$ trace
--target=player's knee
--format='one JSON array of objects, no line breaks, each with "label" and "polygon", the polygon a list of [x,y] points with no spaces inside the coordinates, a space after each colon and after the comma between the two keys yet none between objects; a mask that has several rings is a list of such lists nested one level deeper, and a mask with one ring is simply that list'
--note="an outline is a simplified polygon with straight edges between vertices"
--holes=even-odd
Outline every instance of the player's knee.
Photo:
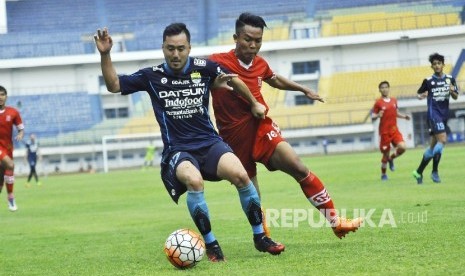
[{"label": "player's knee", "polygon": [[230,180],[232,184],[239,188],[247,186],[251,181],[245,169],[241,169],[243,170],[238,170],[233,173]]},{"label": "player's knee", "polygon": [[5,172],[4,179],[5,183],[8,184],[13,184],[14,182],[14,175],[7,175]]},{"label": "player's knee", "polygon": [[200,175],[196,175],[194,176],[189,176],[187,180],[186,178],[185,184],[187,188],[187,190],[194,191],[202,191],[204,188],[203,180],[201,176]]},{"label": "player's knee", "polygon": [[13,160],[9,158],[5,158],[3,161],[4,163],[5,171],[11,170],[9,171],[14,171],[14,164]]}]

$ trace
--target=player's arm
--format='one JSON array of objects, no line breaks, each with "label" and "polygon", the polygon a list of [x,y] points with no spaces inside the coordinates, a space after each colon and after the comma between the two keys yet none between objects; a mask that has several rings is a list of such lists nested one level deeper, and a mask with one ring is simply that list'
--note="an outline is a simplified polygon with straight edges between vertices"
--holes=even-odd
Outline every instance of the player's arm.
[{"label": "player's arm", "polygon": [[111,36],[110,36],[107,28],[106,27],[102,30],[98,29],[96,34],[94,36],[95,43],[101,57],[101,66],[102,74],[104,78],[106,86],[108,91],[114,93],[120,92],[121,90],[118,77],[115,69],[112,63],[110,53],[113,43]]},{"label": "player's arm", "polygon": [[428,95],[427,79],[424,79],[420,88],[418,89],[417,93],[417,97],[420,101],[421,100],[427,97]]},{"label": "player's arm", "polygon": [[241,79],[237,77],[237,74],[219,74],[212,85],[212,89],[221,87],[229,90],[233,90],[237,92],[244,98],[248,101],[251,106],[251,111],[254,117],[263,119],[265,117],[266,107],[262,104],[258,102],[251,92],[247,86]]},{"label": "player's arm", "polygon": [[16,141],[21,141],[23,139],[24,133],[24,128],[18,128],[17,134],[15,138]]},{"label": "player's arm", "polygon": [[400,113],[398,110],[397,113],[397,118],[405,119],[406,120],[410,120],[410,116],[406,114]]},{"label": "player's arm", "polygon": [[376,119],[381,118],[384,112],[382,109],[380,109],[376,101],[375,104],[371,110],[371,116],[372,122],[378,120]]},{"label": "player's arm", "polygon": [[321,98],[318,94],[308,87],[301,85],[298,83],[288,79],[278,74],[275,74],[275,77],[270,78],[265,80],[266,83],[275,88],[282,90],[295,91],[299,91],[303,93],[306,97],[312,100],[318,100],[316,101],[324,102],[323,98]]},{"label": "player's arm", "polygon": [[451,97],[455,100],[457,100],[459,93],[458,88],[455,82],[455,80],[453,80],[452,84],[448,87],[450,87],[450,93]]}]

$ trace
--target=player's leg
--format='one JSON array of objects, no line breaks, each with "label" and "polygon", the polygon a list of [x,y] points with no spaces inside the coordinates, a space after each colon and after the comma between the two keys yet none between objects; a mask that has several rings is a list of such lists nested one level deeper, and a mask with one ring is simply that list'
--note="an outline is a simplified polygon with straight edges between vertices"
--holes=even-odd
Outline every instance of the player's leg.
[{"label": "player's leg", "polygon": [[4,168],[2,164],[1,163],[0,161],[0,192],[1,194],[4,184]]},{"label": "player's leg", "polygon": [[389,167],[391,171],[395,170],[394,162],[393,160],[398,157],[402,155],[406,150],[406,145],[402,135],[399,131],[396,131],[392,136],[391,140],[395,150],[390,156],[389,159]]},{"label": "player's leg", "polygon": [[434,182],[436,183],[440,183],[441,181],[440,176],[439,178],[438,168],[439,164],[442,154],[443,149],[447,141],[447,136],[446,132],[442,132],[435,135],[436,143],[434,147],[433,148],[433,156],[432,161],[433,159],[433,165],[431,177]]},{"label": "player's leg", "polygon": [[432,120],[428,120],[429,132],[431,138],[430,139],[430,145],[425,151],[423,155],[419,165],[417,169],[412,172],[413,176],[416,180],[418,184],[422,184],[423,178],[423,172],[426,167],[432,159],[433,157],[433,150],[437,142],[436,136],[434,134],[436,131],[437,133],[436,128],[437,124]]},{"label": "player's leg", "polygon": [[176,173],[178,180],[186,185],[187,189],[187,205],[192,218],[203,237],[206,245],[208,258],[213,262],[224,261],[224,256],[217,240],[212,231],[208,207],[205,201],[203,179],[200,172],[194,164],[187,160],[182,162],[177,166]]},{"label": "player's leg", "polygon": [[[266,219],[266,213],[265,209],[262,204],[261,210],[262,212],[262,224],[265,234],[267,237],[271,237],[271,232],[270,228],[267,224]],[[262,200],[262,199],[258,183],[258,179],[256,175],[250,178],[257,192],[260,199]],[[250,176],[250,173],[249,174]]]},{"label": "player's leg", "polygon": [[358,229],[362,222],[360,218],[351,221],[347,219],[339,217],[336,210],[333,202],[322,181],[304,165],[291,146],[287,142],[283,141],[278,144],[269,161],[269,166],[280,170],[292,176],[299,183],[304,194],[311,204],[321,212],[332,226],[333,230],[337,237],[342,238],[349,232],[354,232]]},{"label": "player's leg", "polygon": [[217,146],[216,150],[218,154],[223,153],[218,161],[217,168],[217,175],[221,178],[229,181],[237,187],[242,208],[247,217],[252,228],[254,244],[257,250],[275,255],[279,254],[285,250],[285,246],[275,242],[265,235],[263,224],[262,225],[263,219],[260,199],[256,190],[246,171],[237,157],[231,152],[226,152]]},{"label": "player's leg", "polygon": [[199,170],[199,166],[197,160],[190,154],[183,152],[179,152],[169,156],[163,156],[161,164],[161,174],[164,185],[172,199],[177,203],[180,196],[187,191],[186,201],[189,212],[195,224],[202,235],[206,244],[207,250],[207,254],[210,260],[215,262],[224,260],[224,256],[211,228],[210,217],[208,207],[205,200],[204,193],[203,179]]},{"label": "player's leg", "polygon": [[390,162],[389,157],[390,152],[391,148],[391,136],[388,134],[383,134],[381,135],[380,136],[380,140],[379,149],[382,155],[381,162],[381,180],[385,181],[389,179],[388,178],[386,172],[387,168],[387,164]]},{"label": "player's leg", "polygon": [[390,151],[386,150],[381,152],[382,153],[381,164],[381,180],[384,181],[388,180],[387,174],[386,173],[387,169],[387,165],[389,161],[389,155]]},{"label": "player's leg", "polygon": [[31,164],[33,163],[29,163],[29,167],[30,167],[29,173],[27,179],[26,187],[29,188],[30,186],[30,182],[34,172],[34,168],[33,170],[34,166]]},{"label": "player's leg", "polygon": [[4,168],[4,179],[6,186],[8,201],[8,207],[10,211],[16,211],[18,208],[16,204],[13,192],[14,184],[14,164],[13,160],[10,156],[6,155],[4,155],[4,156],[1,160],[2,165]]}]

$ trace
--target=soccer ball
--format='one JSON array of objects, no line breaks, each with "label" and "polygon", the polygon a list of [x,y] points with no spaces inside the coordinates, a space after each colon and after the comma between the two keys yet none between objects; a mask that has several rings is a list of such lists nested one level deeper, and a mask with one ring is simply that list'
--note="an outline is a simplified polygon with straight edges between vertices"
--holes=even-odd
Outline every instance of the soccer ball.
[{"label": "soccer ball", "polygon": [[191,268],[195,266],[203,257],[205,250],[205,246],[204,242],[201,238],[201,236],[194,231],[189,229],[179,229],[170,234],[166,240],[164,248],[164,251],[167,257],[171,264],[177,268],[182,269]]}]

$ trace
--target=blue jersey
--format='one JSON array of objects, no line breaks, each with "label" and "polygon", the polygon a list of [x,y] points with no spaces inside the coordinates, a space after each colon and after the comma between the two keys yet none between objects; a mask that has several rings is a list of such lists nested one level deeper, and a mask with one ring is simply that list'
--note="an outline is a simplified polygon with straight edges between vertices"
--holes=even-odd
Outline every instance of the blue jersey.
[{"label": "blue jersey", "polygon": [[421,86],[416,93],[420,94],[428,91],[427,102],[428,111],[427,109],[428,119],[435,121],[447,121],[449,112],[449,108],[450,88],[451,85],[455,86],[457,92],[458,90],[456,80],[450,75],[445,74],[441,77],[434,75],[424,80]]},{"label": "blue jersey", "polygon": [[30,141],[25,144],[27,149],[27,159],[30,164],[34,166],[37,161],[37,158],[38,144],[35,140],[35,142]]},{"label": "blue jersey", "polygon": [[183,70],[182,74],[175,75],[166,63],[156,66],[142,69],[133,74],[119,76],[120,87],[123,95],[130,94],[139,91],[146,91],[150,97],[156,119],[160,127],[164,148],[163,153],[174,151],[190,151],[211,145],[222,140],[216,131],[210,119],[209,111],[210,87],[217,76],[223,72],[219,65],[209,60],[189,57],[186,65]]}]

